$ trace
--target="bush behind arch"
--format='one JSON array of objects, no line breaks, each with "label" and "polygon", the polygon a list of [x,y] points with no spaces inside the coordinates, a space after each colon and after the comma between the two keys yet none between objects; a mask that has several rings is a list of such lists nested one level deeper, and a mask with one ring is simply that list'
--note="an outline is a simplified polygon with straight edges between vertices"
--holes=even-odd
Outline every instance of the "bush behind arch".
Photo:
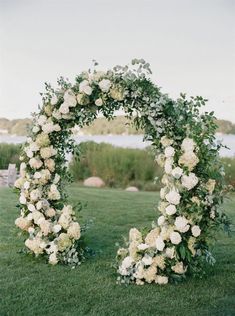
[{"label": "bush behind arch", "polygon": [[91,123],[100,112],[108,119],[112,119],[116,110],[123,108],[128,118],[135,116],[134,123],[137,128],[141,127],[145,132],[144,138],[150,141],[156,154],[156,161],[164,169],[163,184],[160,194],[159,210],[161,214],[148,232],[141,232],[135,228],[130,230],[127,246],[118,250],[117,257],[118,280],[122,283],[130,283],[143,284],[143,282],[164,284],[171,280],[181,279],[188,273],[197,273],[202,270],[205,261],[213,263],[214,259],[209,251],[208,242],[212,232],[218,225],[228,223],[226,216],[218,207],[222,203],[225,190],[223,178],[224,172],[218,153],[221,146],[215,143],[215,126],[213,113],[200,113],[200,108],[207,101],[200,96],[188,98],[183,94],[176,100],[171,99],[167,94],[163,94],[148,76],[151,72],[148,62],[134,59],[131,66],[117,66],[106,72],[94,70],[80,73],[73,84],[61,77],[58,81],[58,89],[54,90],[50,85],[46,83],[46,91],[42,96],[43,105],[33,117],[33,125],[21,156],[20,176],[15,185],[20,190],[19,207],[21,213],[15,224],[26,234],[25,245],[30,252],[47,257],[50,264],[64,263],[71,265],[80,264],[84,253],[81,238],[82,229],[77,221],[73,207],[68,205],[64,182],[69,178],[65,156],[67,152],[74,152],[76,147],[71,137],[74,125],[82,127]]}]

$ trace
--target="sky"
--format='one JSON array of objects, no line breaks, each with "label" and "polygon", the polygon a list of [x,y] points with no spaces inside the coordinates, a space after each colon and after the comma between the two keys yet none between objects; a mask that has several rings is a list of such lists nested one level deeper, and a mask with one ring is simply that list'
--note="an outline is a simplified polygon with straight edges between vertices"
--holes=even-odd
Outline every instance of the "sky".
[{"label": "sky", "polygon": [[134,58],[143,58],[150,63],[153,72],[152,80],[174,99],[182,92],[192,95],[201,95],[210,100],[204,110],[214,110],[217,117],[235,122],[235,0],[74,0],[0,0],[0,117],[5,117],[10,119],[29,117],[31,112],[36,111],[41,101],[39,93],[44,90],[44,82],[49,82],[55,85],[59,76],[67,77],[73,82],[76,75],[92,66],[92,59],[98,60],[100,70],[105,70],[119,64],[127,64]]}]

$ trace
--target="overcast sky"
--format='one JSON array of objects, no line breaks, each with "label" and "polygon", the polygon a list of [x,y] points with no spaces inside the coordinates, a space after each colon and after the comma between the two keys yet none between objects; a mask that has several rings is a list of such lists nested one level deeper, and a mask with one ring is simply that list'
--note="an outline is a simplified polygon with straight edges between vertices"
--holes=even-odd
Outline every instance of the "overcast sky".
[{"label": "overcast sky", "polygon": [[77,73],[90,67],[92,59],[96,59],[102,69],[109,68],[117,64],[125,64],[134,58],[143,58],[151,64],[154,82],[160,86],[173,97],[177,97],[181,91],[193,95],[202,95],[210,100],[206,109],[215,110],[217,117],[235,121],[235,0],[92,0],[0,0],[0,117],[15,118],[29,117],[31,112],[36,110],[40,100],[39,92],[43,90],[43,85],[45,81],[55,84],[57,76],[63,75],[73,81]]}]

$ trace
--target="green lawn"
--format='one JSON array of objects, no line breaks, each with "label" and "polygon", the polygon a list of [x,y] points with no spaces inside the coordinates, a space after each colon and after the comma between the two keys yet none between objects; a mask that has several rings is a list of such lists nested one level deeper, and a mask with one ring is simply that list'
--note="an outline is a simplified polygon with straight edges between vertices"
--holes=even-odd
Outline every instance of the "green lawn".
[{"label": "green lawn", "polygon": [[[31,315],[94,315],[98,316],[125,315],[148,315],[171,316],[180,315],[184,316],[219,315],[235,315],[235,236],[228,237],[220,233],[218,235],[218,242],[214,250],[217,261],[215,266],[204,279],[190,279],[179,285],[172,285],[160,286],[154,285],[136,286],[132,285],[128,287],[116,285],[116,275],[111,265],[115,256],[116,249],[115,242],[122,240],[122,235],[127,236],[129,229],[134,226],[138,227],[149,226],[155,215],[154,208],[158,199],[158,194],[141,192],[136,193],[107,189],[95,189],[79,188],[74,185],[69,190],[72,203],[80,200],[88,203],[87,207],[83,212],[83,219],[93,217],[95,224],[87,233],[87,243],[98,252],[96,256],[88,260],[78,268],[73,270],[64,266],[49,266],[43,262],[18,252],[22,247],[22,240],[17,236],[18,231],[14,226],[14,221],[17,215],[17,211],[15,207],[17,197],[10,189],[0,188],[0,315]],[[226,209],[234,220],[235,214],[235,196],[226,203]]]}]

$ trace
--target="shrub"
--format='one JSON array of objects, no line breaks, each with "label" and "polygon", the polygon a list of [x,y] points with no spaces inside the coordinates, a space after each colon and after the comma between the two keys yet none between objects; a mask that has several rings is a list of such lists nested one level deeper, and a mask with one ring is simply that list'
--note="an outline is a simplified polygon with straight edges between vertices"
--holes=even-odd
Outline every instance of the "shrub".
[{"label": "shrub", "polygon": [[12,144],[0,143],[0,169],[7,169],[9,164],[9,163],[16,164],[17,167],[19,168],[20,163],[19,158],[20,153],[21,149],[21,145],[17,144]]}]

